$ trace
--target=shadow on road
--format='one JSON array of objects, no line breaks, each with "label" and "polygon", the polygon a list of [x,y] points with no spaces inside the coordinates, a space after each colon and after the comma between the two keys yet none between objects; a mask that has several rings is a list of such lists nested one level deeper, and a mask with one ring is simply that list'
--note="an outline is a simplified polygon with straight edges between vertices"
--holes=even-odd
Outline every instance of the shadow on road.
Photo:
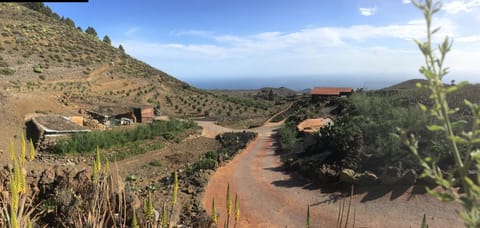
[{"label": "shadow on road", "polygon": [[[318,190],[322,193],[328,194],[328,197],[324,200],[311,205],[317,205],[325,203],[334,203],[338,200],[350,196],[351,184],[341,183],[338,180],[330,183],[325,183],[317,182],[302,175],[283,163],[280,166],[264,168],[264,169],[273,172],[279,172],[288,177],[288,179],[274,181],[270,183],[279,187],[294,188],[300,188],[310,190]],[[426,193],[425,187],[435,188],[435,185],[427,185],[424,183],[418,183],[414,185],[408,184],[400,184],[390,185],[379,183],[371,183],[373,184],[359,186],[354,185],[353,195],[364,195],[360,201],[362,203],[378,199],[386,196],[390,193],[389,198],[392,202],[405,194],[409,194],[407,200],[412,199],[416,194],[421,195]],[[286,154],[279,149],[278,135],[276,131],[272,136],[272,145],[269,149],[275,150],[275,155],[268,155],[271,156],[283,156]]]}]

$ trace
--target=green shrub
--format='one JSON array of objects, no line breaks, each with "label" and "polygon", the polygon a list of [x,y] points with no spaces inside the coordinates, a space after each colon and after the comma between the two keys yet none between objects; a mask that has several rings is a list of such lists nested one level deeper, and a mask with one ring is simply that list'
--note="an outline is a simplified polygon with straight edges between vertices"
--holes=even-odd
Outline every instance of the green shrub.
[{"label": "green shrub", "polygon": [[218,152],[216,151],[215,151],[211,150],[213,151],[209,151],[205,154],[205,158],[208,159],[217,160],[218,156]]},{"label": "green shrub", "polygon": [[8,68],[0,68],[0,74],[5,75],[13,75],[16,71],[14,69]]},{"label": "green shrub", "polygon": [[294,145],[296,141],[297,133],[295,127],[295,123],[292,121],[287,121],[278,131],[280,146],[283,150],[289,151],[289,150],[293,149]]},{"label": "green shrub", "polygon": [[42,73],[43,71],[43,70],[42,66],[38,65],[36,65],[35,67],[34,65],[33,71],[36,73]]},{"label": "green shrub", "polygon": [[187,169],[187,173],[190,175],[200,170],[213,170],[216,166],[216,160],[211,159],[207,158],[205,158],[198,161],[193,164]]},{"label": "green shrub", "polygon": [[[196,124],[192,121],[181,121],[174,119],[167,121],[163,121],[153,122],[148,124],[140,125],[132,129],[113,130],[101,131],[95,131],[87,133],[82,133],[74,134],[71,138],[60,140],[53,148],[54,153],[64,154],[77,152],[80,153],[89,153],[95,151],[97,144],[100,149],[107,149],[115,146],[119,146],[138,141],[152,139],[160,136],[168,139],[172,139],[177,134],[187,129],[196,128]],[[138,148],[138,150],[142,150],[142,148]],[[147,148],[149,151],[151,148]]]},{"label": "green shrub", "polygon": [[162,164],[161,161],[155,159],[149,162],[150,167],[151,166],[159,167],[163,165]]}]

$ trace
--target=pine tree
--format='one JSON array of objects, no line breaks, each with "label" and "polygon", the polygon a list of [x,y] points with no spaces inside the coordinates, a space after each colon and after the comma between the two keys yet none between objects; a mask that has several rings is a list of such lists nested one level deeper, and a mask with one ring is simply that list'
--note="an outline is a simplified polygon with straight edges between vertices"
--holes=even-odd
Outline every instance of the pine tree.
[{"label": "pine tree", "polygon": [[125,50],[121,44],[120,44],[118,48],[119,48],[119,50],[123,53],[125,53]]},{"label": "pine tree", "polygon": [[94,28],[89,26],[85,31],[85,33],[86,33],[95,37],[97,37],[97,33],[95,29]]},{"label": "pine tree", "polygon": [[103,42],[107,44],[111,45],[111,40],[108,35],[105,35],[103,38]]},{"label": "pine tree", "polygon": [[64,23],[73,28],[75,28],[75,24],[73,20],[68,17],[64,19]]}]

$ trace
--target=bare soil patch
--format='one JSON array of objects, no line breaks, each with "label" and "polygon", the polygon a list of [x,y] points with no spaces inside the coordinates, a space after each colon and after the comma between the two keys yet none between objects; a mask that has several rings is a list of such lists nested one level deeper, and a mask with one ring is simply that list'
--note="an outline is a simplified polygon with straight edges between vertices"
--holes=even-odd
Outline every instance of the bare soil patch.
[{"label": "bare soil patch", "polygon": [[[249,145],[247,149],[230,163],[223,167],[219,168],[209,181],[203,199],[203,205],[210,214],[210,211],[213,196],[217,204],[217,210],[219,214],[219,222],[223,223],[225,216],[225,191],[229,182],[233,194],[239,193],[241,216],[238,227],[305,227],[307,205],[311,205],[311,215],[313,227],[332,227],[336,225],[341,193],[337,191],[326,191],[319,186],[283,170],[279,157],[275,154],[271,137],[262,137]],[[423,214],[427,214],[427,222],[432,227],[461,227],[463,223],[455,212],[459,205],[442,203],[427,194],[411,187],[403,187],[385,188],[381,186],[370,186],[366,189],[362,189],[363,193],[354,195],[352,199],[352,209],[356,212],[355,226],[362,227],[420,227]]]}]

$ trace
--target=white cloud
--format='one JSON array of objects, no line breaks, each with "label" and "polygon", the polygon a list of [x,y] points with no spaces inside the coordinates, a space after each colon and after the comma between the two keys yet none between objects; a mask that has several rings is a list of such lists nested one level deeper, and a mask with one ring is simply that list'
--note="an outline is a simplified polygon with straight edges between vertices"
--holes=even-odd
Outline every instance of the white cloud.
[{"label": "white cloud", "polygon": [[[357,25],[345,27],[311,27],[288,33],[276,31],[245,35],[219,34],[209,31],[187,31],[175,32],[170,35],[195,36],[210,40],[207,44],[165,43],[144,42],[139,40],[130,39],[114,42],[123,45],[128,53],[141,59],[173,75],[184,79],[198,76],[223,77],[243,75],[276,75],[280,73],[285,75],[344,74],[395,74],[416,75],[422,62],[421,55],[411,39],[415,38],[424,39],[425,29],[425,22],[421,20],[412,20],[405,23],[380,26],[368,25]],[[437,18],[434,22],[442,25],[442,29],[435,37],[439,40],[446,35],[454,37],[457,45],[449,58],[454,58],[448,65],[460,72],[480,72],[475,67],[480,54],[480,48],[472,49],[473,46],[480,47],[480,34],[471,34],[465,37],[457,34],[456,26],[449,18]]]},{"label": "white cloud", "polygon": [[125,36],[129,38],[131,38],[135,36],[135,34],[141,29],[138,27],[132,27],[130,28],[125,32],[124,33]]},{"label": "white cloud", "polygon": [[407,4],[411,3],[411,0],[402,0],[402,4]]},{"label": "white cloud", "polygon": [[466,12],[467,13],[471,12],[476,8],[480,7],[480,0],[470,0],[466,1],[462,0],[454,0],[454,1],[446,3],[443,6],[443,10],[450,14],[457,14],[462,12]]},{"label": "white cloud", "polygon": [[181,36],[190,36],[203,37],[207,37],[207,38],[213,35],[214,33],[214,32],[206,30],[182,30],[180,31],[174,31],[171,33],[172,35]]},{"label": "white cloud", "polygon": [[372,16],[376,14],[377,8],[375,7],[371,8],[359,8],[360,14],[364,16]]},{"label": "white cloud", "polygon": [[465,43],[480,43],[480,35],[473,35],[471,36],[466,36],[458,37],[454,39],[456,41],[454,42]]}]

